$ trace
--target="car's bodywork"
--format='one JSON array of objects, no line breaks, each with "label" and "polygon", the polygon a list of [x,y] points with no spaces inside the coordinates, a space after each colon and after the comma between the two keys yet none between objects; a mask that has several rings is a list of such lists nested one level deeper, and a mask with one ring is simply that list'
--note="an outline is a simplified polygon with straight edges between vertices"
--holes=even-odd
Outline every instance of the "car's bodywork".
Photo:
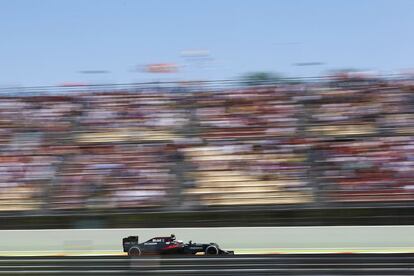
[{"label": "car's bodywork", "polygon": [[227,251],[222,249],[215,243],[194,243],[191,241],[187,243],[183,243],[182,241],[176,240],[174,235],[167,237],[156,237],[140,244],[138,236],[130,236],[123,239],[123,251],[128,253],[129,256],[152,255],[175,254],[194,255],[198,253],[203,253],[206,255],[225,255],[234,254],[234,251]]}]

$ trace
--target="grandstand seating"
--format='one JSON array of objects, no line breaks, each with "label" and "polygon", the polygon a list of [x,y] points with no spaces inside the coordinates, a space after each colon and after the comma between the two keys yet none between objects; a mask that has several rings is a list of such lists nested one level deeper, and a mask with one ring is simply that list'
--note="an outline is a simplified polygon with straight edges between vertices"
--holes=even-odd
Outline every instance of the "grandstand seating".
[{"label": "grandstand seating", "polygon": [[2,95],[0,104],[0,211],[17,211],[46,209],[69,210],[96,208],[110,209],[167,206],[175,207],[188,204],[206,206],[303,204],[322,200],[326,203],[335,202],[378,202],[414,200],[414,141],[413,88],[405,83],[383,81],[353,86],[341,86],[334,83],[318,83],[295,85],[203,89],[199,91],[176,93],[160,89],[113,89],[109,91],[79,91],[65,95]]}]

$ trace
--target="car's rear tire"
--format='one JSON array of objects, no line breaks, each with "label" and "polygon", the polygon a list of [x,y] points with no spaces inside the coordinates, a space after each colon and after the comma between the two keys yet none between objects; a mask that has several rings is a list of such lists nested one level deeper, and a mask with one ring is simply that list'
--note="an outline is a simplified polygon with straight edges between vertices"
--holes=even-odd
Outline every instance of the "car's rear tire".
[{"label": "car's rear tire", "polygon": [[208,255],[218,255],[219,253],[219,251],[217,247],[213,245],[211,245],[207,247],[205,251],[205,254]]},{"label": "car's rear tire", "polygon": [[135,247],[131,247],[128,252],[128,256],[132,257],[136,257],[141,256],[142,253],[139,247],[133,246]]}]

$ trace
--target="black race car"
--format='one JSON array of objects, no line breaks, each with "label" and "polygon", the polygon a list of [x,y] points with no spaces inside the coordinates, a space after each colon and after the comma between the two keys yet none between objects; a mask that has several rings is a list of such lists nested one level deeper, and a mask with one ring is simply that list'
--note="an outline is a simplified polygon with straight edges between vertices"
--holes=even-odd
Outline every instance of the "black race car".
[{"label": "black race car", "polygon": [[129,256],[154,255],[173,254],[177,254],[194,255],[198,253],[203,253],[206,255],[233,255],[235,251],[226,251],[222,249],[215,243],[193,243],[190,241],[187,243],[183,243],[182,241],[176,240],[175,235],[172,235],[168,237],[156,237],[149,240],[143,243],[139,243],[139,239],[138,236],[130,236],[123,239],[123,251],[128,253]]}]

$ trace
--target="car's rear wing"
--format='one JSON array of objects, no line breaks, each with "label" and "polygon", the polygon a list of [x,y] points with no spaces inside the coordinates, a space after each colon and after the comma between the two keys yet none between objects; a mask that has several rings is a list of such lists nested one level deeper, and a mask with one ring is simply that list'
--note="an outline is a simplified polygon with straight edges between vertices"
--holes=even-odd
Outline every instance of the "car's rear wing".
[{"label": "car's rear wing", "polygon": [[125,238],[123,238],[123,246],[124,252],[128,252],[131,247],[138,244],[139,240],[139,237],[137,236],[129,236]]}]

